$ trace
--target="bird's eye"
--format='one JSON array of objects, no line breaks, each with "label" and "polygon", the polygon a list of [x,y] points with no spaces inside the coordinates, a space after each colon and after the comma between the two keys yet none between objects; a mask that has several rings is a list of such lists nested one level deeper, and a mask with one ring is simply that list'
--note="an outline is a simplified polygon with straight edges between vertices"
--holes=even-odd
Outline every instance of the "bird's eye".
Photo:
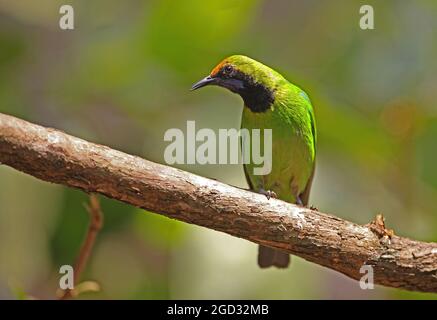
[{"label": "bird's eye", "polygon": [[229,75],[233,70],[233,67],[230,65],[226,65],[224,68],[224,73]]}]

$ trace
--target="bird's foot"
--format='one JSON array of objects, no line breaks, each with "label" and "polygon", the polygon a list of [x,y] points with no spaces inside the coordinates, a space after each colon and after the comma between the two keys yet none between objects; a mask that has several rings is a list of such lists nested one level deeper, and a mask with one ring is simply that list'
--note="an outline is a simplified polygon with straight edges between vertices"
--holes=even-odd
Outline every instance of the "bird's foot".
[{"label": "bird's foot", "polygon": [[302,201],[298,195],[296,198],[296,204],[303,207],[304,206]]},{"label": "bird's foot", "polygon": [[260,189],[258,193],[262,194],[266,196],[268,200],[271,198],[277,198],[277,196],[275,192],[270,190],[267,190],[267,191],[263,189]]}]

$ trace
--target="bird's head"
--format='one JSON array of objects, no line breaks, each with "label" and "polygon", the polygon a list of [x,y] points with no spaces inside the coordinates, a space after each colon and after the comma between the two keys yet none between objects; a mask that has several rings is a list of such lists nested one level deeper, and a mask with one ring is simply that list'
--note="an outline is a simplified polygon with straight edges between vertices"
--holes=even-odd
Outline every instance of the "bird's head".
[{"label": "bird's head", "polygon": [[274,100],[275,92],[281,81],[286,81],[279,73],[257,61],[245,56],[239,55],[234,55],[225,59],[214,68],[209,75],[196,83],[192,87],[192,91],[208,85],[215,85],[223,87],[233,92],[238,94],[243,98],[245,105],[255,112],[261,112],[265,111],[273,104]]}]

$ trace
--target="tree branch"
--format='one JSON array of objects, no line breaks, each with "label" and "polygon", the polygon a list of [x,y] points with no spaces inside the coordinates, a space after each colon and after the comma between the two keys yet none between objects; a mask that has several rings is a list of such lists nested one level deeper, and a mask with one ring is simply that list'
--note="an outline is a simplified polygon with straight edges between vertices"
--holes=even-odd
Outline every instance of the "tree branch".
[{"label": "tree branch", "polygon": [[364,226],[358,225],[333,216],[273,199],[268,200],[263,196],[170,167],[158,164],[71,136],[57,130],[46,128],[9,116],[0,114],[0,162],[43,180],[96,193],[182,221],[224,232],[253,242],[285,251],[342,273],[354,279],[361,279],[360,268],[365,264],[373,266],[375,283],[391,287],[427,292],[437,292],[437,244],[421,242],[393,235],[379,222]]}]

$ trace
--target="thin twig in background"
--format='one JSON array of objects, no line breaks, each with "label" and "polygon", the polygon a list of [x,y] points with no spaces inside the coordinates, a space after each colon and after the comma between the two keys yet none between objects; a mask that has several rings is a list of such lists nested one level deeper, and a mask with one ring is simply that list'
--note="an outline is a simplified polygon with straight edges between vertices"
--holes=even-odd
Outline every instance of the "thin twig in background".
[{"label": "thin twig in background", "polygon": [[[87,263],[95,242],[98,233],[103,225],[103,215],[100,204],[99,200],[96,194],[91,193],[89,199],[89,205],[85,205],[88,212],[90,216],[90,221],[87,233],[84,241],[80,249],[79,254],[74,265],[74,288],[79,283],[80,277]],[[69,299],[67,298],[73,297],[77,294],[74,289],[72,290],[65,290],[59,300]]]}]

